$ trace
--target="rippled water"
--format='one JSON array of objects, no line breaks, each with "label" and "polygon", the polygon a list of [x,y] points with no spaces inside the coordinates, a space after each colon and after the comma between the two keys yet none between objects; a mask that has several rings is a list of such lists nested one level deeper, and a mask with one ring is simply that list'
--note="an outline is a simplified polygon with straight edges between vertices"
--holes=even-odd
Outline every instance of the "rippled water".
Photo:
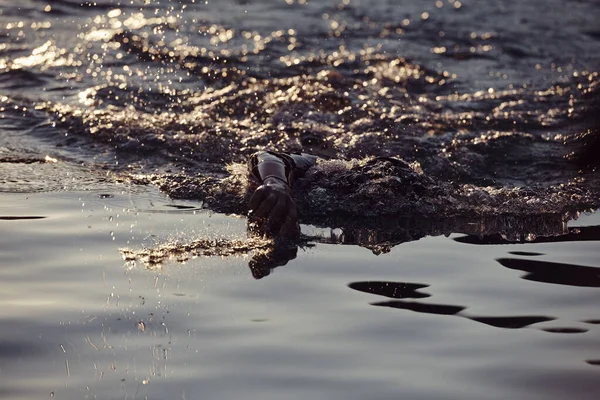
[{"label": "rippled water", "polygon": [[[246,249],[228,257],[173,254],[159,265],[123,261],[121,251],[163,247],[170,243],[189,243],[200,236],[229,241],[245,239],[245,220],[199,210],[197,202],[170,201],[158,193],[138,188],[106,186],[103,191],[4,195],[0,221],[3,231],[0,278],[3,283],[0,298],[0,393],[6,399],[61,398],[227,399],[241,396],[252,399],[354,398],[493,399],[595,399],[600,385],[598,270],[599,214],[581,217],[567,235],[513,244],[498,236],[432,236],[400,245],[378,256],[363,247],[326,243],[315,238],[268,272],[257,275],[256,260]],[[303,225],[303,231],[325,239],[324,232]]]},{"label": "rippled water", "polygon": [[[13,398],[379,398],[595,398],[599,385],[598,306],[598,214],[581,215],[600,206],[599,139],[600,4],[595,0],[459,1],[358,0],[166,1],[0,0],[0,222],[1,228],[0,397]],[[245,236],[245,159],[263,148],[314,153],[325,159],[294,187],[303,225],[301,241],[290,246]]]}]

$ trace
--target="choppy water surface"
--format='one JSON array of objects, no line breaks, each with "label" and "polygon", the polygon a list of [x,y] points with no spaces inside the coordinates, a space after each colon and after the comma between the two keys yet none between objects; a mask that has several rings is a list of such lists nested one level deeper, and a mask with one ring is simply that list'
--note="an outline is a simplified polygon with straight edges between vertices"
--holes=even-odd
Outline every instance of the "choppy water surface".
[{"label": "choppy water surface", "polygon": [[[402,172],[377,173],[376,167],[361,168],[347,164],[351,177],[340,177],[341,188],[329,185],[344,172],[328,167],[326,184],[316,177],[308,189],[317,203],[298,204],[307,220],[320,213],[327,202],[331,213],[364,215],[364,202],[381,203],[374,214],[477,214],[498,212],[557,213],[598,205],[597,151],[598,147],[598,72],[600,45],[597,23],[598,3],[593,1],[496,1],[485,5],[456,1],[270,1],[250,2],[139,1],[51,2],[25,0],[17,5],[5,3],[0,16],[0,87],[2,91],[3,173],[9,191],[66,185],[42,164],[47,154],[61,164],[81,163],[92,169],[155,184],[177,198],[217,198],[221,204],[238,191],[220,182],[210,190],[199,189],[208,177],[226,177],[225,163],[243,162],[250,153],[263,148],[311,152],[328,158],[366,160],[372,156],[394,156],[412,163],[429,192],[407,192]],[[365,175],[388,192],[367,188],[363,196],[342,204],[351,188],[365,183]],[[31,184],[13,178],[14,174],[33,175]],[[407,198],[408,208],[397,207],[399,198]]]},{"label": "choppy water surface", "polygon": [[[600,4],[595,0],[459,1],[357,0],[167,1],[0,0],[0,222],[1,228],[0,397],[15,398],[383,398],[593,398],[600,388],[598,217],[579,214],[600,207],[599,142]],[[310,152],[325,159],[294,187],[303,226],[302,240],[290,246],[246,237],[244,218],[211,212],[245,214],[244,162],[251,153],[264,148]]]}]

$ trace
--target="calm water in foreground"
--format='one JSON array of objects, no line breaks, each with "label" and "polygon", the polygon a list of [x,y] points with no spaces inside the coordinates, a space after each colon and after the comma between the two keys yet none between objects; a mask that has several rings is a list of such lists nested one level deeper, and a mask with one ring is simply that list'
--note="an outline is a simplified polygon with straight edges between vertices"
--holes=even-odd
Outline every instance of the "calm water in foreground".
[{"label": "calm water in foreground", "polygon": [[249,257],[198,257],[183,264],[170,260],[157,270],[124,262],[119,249],[190,241],[198,236],[245,238],[245,220],[198,210],[198,202],[173,202],[146,188],[108,186],[104,191],[44,194],[3,194],[0,211],[3,238],[0,253],[0,377],[0,397],[8,399],[125,399],[349,399],[595,399],[600,389],[600,319],[599,213],[582,217],[569,225],[584,227],[574,241],[476,246],[477,238],[460,235],[428,237],[394,247],[390,253],[375,256],[370,250],[356,246],[321,244],[299,251],[296,258],[261,280],[254,280],[248,266]]}]

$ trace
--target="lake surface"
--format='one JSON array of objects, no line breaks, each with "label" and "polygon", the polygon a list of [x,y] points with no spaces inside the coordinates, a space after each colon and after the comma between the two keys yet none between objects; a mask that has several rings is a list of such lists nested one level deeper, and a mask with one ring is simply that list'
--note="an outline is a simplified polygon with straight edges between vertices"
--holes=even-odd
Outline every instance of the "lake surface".
[{"label": "lake surface", "polygon": [[316,398],[520,399],[594,399],[600,389],[599,214],[584,216],[569,225],[593,234],[583,240],[539,242],[514,244],[471,244],[479,238],[462,235],[428,237],[394,247],[389,253],[376,256],[369,250],[358,246],[317,243],[315,247],[298,250],[296,258],[256,281],[248,267],[250,257],[197,257],[184,262],[165,261],[160,268],[147,269],[142,262],[126,263],[119,249],[137,249],[175,242],[186,243],[198,237],[245,238],[245,220],[197,210],[198,202],[173,202],[153,190],[112,186],[99,191],[40,194],[3,194],[0,212],[2,229],[0,317],[0,366],[2,398],[13,399],[56,398],[224,399],[233,397],[287,399]]},{"label": "lake surface", "polygon": [[[212,1],[176,0],[0,0],[0,398],[13,399],[451,399],[597,399],[600,388],[600,213],[600,107],[600,3],[594,0],[413,1],[407,0],[234,0]],[[302,223],[302,238],[290,245],[246,235],[246,161],[255,151],[266,149],[313,153],[322,158],[293,188]]]}]

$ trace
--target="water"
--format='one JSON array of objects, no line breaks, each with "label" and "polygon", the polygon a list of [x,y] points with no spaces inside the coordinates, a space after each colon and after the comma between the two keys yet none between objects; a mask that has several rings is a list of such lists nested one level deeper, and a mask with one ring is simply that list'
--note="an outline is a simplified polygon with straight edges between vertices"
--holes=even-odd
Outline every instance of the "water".
[{"label": "water", "polygon": [[[599,275],[596,268],[580,266],[598,266],[598,214],[581,217],[572,229],[595,230],[588,241],[543,240],[518,244],[480,244],[475,235],[432,236],[400,245],[377,257],[365,247],[319,243],[313,248],[299,249],[294,259],[262,279],[254,281],[247,254],[227,257],[196,257],[185,262],[165,261],[160,268],[124,262],[118,249],[141,249],[175,242],[186,243],[200,236],[233,240],[245,237],[243,219],[176,207],[195,207],[197,202],[172,202],[154,191],[124,187],[105,187],[105,191],[3,195],[2,231],[12,233],[3,237],[0,354],[3,398],[57,398],[230,398],[241,395],[250,398],[386,398],[409,397],[430,399],[527,398],[538,399],[595,398],[598,388],[598,299]],[[562,274],[553,263],[560,263],[571,272]]]},{"label": "water", "polygon": [[[364,182],[364,175],[377,174],[377,164],[351,168],[352,177],[341,177],[342,187],[330,187],[341,170],[328,167],[325,181],[313,176],[308,180],[314,203],[299,202],[300,210],[308,223],[324,224],[319,215],[327,203],[329,215],[364,215],[365,202],[380,202],[374,214],[418,214],[430,217],[500,213],[556,214],[598,206],[597,156],[598,142],[598,34],[595,22],[596,2],[494,2],[485,7],[463,2],[378,2],[375,7],[363,2],[178,2],[100,2],[94,3],[25,1],[17,7],[5,5],[0,18],[3,27],[1,76],[3,130],[2,175],[6,191],[63,188],[66,172],[55,175],[40,164],[56,161],[59,171],[83,165],[90,185],[103,174],[157,184],[173,197],[215,199],[213,208],[226,203],[225,211],[245,212],[237,196],[240,185],[217,181],[229,175],[225,165],[244,161],[252,153],[267,146],[281,151],[306,151],[329,159],[366,161],[373,156],[397,156],[412,164],[419,177],[394,186],[407,172],[389,171],[370,193],[385,186],[390,190],[345,201],[345,192]],[[406,187],[414,188],[417,182],[426,189],[407,196]],[[340,225],[340,221],[325,221],[325,225]]]},{"label": "water", "polygon": [[[596,22],[600,11],[597,1],[359,1],[152,1],[0,0],[0,275],[0,398],[250,398],[595,399],[600,387],[598,342],[599,232],[600,180],[598,175],[600,35]],[[251,153],[264,148],[315,153],[325,159],[294,187],[304,236],[292,246],[246,237],[245,161]]]}]

